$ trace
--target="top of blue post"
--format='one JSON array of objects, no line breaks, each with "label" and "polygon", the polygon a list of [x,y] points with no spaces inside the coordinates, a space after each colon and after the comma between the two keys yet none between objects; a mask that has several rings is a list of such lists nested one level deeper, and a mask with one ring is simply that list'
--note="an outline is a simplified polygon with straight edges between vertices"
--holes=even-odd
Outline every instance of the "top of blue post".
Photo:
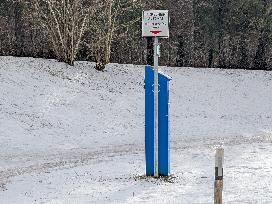
[{"label": "top of blue post", "polygon": [[[168,81],[172,80],[172,77],[169,76],[160,71],[158,72],[159,78],[162,78],[160,79]],[[148,65],[145,67],[146,71],[151,71],[154,75],[154,69],[150,66]]]}]

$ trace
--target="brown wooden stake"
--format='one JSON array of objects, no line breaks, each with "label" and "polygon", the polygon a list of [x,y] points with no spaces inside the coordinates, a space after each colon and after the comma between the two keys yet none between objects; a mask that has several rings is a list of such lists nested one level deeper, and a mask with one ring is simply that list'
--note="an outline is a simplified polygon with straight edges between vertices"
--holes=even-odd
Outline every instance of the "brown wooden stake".
[{"label": "brown wooden stake", "polygon": [[222,204],[222,200],[223,184],[223,180],[216,180],[214,183],[214,204]]},{"label": "brown wooden stake", "polygon": [[224,150],[223,148],[219,148],[216,150],[215,161],[215,174],[214,191],[214,204],[222,204],[222,200],[223,184],[223,166]]}]

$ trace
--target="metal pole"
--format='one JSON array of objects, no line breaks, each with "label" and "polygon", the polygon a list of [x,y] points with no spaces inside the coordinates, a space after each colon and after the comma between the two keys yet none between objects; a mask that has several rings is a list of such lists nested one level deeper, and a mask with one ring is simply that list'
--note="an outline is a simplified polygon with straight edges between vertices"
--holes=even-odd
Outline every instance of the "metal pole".
[{"label": "metal pole", "polygon": [[155,37],[154,40],[154,177],[158,177],[158,70],[159,52],[158,54],[159,48],[158,50],[159,42],[158,37]]}]

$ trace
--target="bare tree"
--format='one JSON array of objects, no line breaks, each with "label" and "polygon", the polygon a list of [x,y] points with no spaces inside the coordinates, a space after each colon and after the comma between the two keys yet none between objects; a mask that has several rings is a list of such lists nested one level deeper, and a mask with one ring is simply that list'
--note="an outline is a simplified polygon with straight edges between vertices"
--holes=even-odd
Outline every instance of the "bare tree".
[{"label": "bare tree", "polygon": [[[81,0],[35,0],[35,8],[38,22],[47,30],[50,36],[53,48],[58,59],[67,63],[73,65],[81,42],[84,34],[87,29],[88,21],[95,11],[93,4],[88,5],[83,3]],[[94,1],[91,2],[94,3]]]},{"label": "bare tree", "polygon": [[[97,68],[101,70],[105,68],[105,65],[110,62],[113,42],[118,38],[120,41],[120,37],[126,33],[129,27],[136,24],[140,22],[141,19],[141,9],[144,5],[143,1],[139,0],[104,0],[100,2],[101,6],[98,11],[96,16],[92,16],[90,28],[95,34],[92,41],[88,45],[89,49],[94,51],[94,55],[96,56],[97,64],[98,64]],[[140,15],[135,15],[136,13]]]}]

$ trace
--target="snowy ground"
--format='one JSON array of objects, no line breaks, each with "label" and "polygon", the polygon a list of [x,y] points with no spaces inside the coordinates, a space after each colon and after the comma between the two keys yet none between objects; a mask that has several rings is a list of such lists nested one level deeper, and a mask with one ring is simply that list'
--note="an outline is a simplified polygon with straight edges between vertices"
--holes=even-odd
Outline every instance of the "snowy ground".
[{"label": "snowy ground", "polygon": [[224,203],[272,203],[272,157],[272,126],[272,93],[272,72],[254,71],[183,68],[160,68],[164,72],[172,77],[170,97],[171,171],[173,177],[168,181],[142,178],[145,172],[144,149],[144,66],[110,64],[104,72],[95,71],[92,63],[79,62],[73,67],[51,60],[27,58],[0,57],[0,204],[49,203],[56,204],[81,203],[213,203],[214,150],[218,146],[225,147],[224,182]]}]

